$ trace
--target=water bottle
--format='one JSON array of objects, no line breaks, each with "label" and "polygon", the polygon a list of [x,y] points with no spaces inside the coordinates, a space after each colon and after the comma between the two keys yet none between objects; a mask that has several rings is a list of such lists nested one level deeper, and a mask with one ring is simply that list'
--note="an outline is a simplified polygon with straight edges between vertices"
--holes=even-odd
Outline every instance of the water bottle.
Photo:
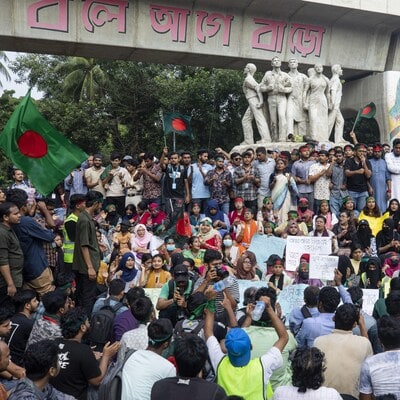
[{"label": "water bottle", "polygon": [[224,290],[224,289],[228,287],[233,283],[234,279],[232,276],[228,276],[228,277],[222,280],[215,283],[214,283],[213,287],[215,291],[220,292]]},{"label": "water bottle", "polygon": [[265,309],[265,303],[262,301],[257,301],[254,309],[252,313],[252,320],[257,321],[259,321]]}]

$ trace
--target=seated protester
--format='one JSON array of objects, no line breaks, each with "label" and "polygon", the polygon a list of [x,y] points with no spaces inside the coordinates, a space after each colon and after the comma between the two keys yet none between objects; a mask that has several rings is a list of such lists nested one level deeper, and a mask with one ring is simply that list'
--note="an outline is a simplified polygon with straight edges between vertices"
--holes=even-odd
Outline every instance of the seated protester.
[{"label": "seated protester", "polygon": [[150,249],[149,248],[150,244],[153,234],[147,231],[146,225],[141,224],[137,224],[134,229],[134,235],[131,239],[131,249],[133,253],[137,259],[136,261],[140,260],[143,254],[150,253]]},{"label": "seated protester", "polygon": [[299,223],[304,222],[310,232],[313,228],[313,220],[314,212],[310,209],[309,208],[309,202],[307,198],[304,197],[299,199],[298,204],[297,211],[298,215],[297,222]]},{"label": "seated protester", "polygon": [[189,272],[187,267],[183,264],[179,264],[174,267],[172,274],[173,278],[162,286],[161,291],[156,306],[157,310],[159,310],[159,317],[169,319],[174,327],[177,321],[186,317],[187,313],[186,306],[187,308],[186,300],[193,290],[193,281],[189,279]]},{"label": "seated protester", "polygon": [[[359,398],[359,391],[358,389],[361,366],[365,359],[373,354],[371,344],[368,339],[367,332],[364,320],[356,306],[352,304],[343,304],[337,308],[334,319],[335,328],[330,334],[319,337],[314,341],[314,346],[319,349],[324,353],[326,362],[325,379],[324,386],[334,388],[341,394],[350,395],[357,399]],[[352,330],[356,324],[362,332],[362,336],[353,335]]]},{"label": "seated protester", "polygon": [[345,210],[340,212],[339,217],[339,222],[333,226],[332,231],[336,236],[338,243],[339,249],[338,254],[343,255],[350,256],[351,250],[352,240],[352,236],[356,231],[355,227],[351,220],[350,212]]},{"label": "seated protester", "polygon": [[[247,308],[246,317],[242,325],[242,327],[249,337],[252,345],[251,354],[251,359],[258,359],[268,352],[274,345],[278,338],[277,334],[267,311],[264,311],[261,317],[257,322],[252,319],[253,304]],[[283,361],[282,366],[274,371],[269,379],[273,390],[280,386],[290,384],[291,380],[290,361],[289,362],[290,353],[296,348],[297,344],[296,340],[291,332],[288,332],[289,339],[282,351],[282,357]],[[270,287],[258,288],[255,297],[255,302],[259,301],[264,296],[269,298],[272,309],[276,312],[275,308],[277,296],[276,291]]]},{"label": "seated protester", "polygon": [[230,226],[228,216],[224,212],[219,209],[218,200],[212,199],[207,202],[207,205],[205,211],[205,216],[211,219],[212,223],[212,227],[218,231],[219,231],[221,238],[227,232],[229,231]]},{"label": "seated protester", "polygon": [[118,360],[122,362],[125,357],[127,352],[131,349],[137,350],[146,348],[148,342],[147,325],[152,318],[154,310],[153,305],[150,299],[146,297],[140,297],[134,300],[130,308],[130,311],[137,322],[138,322],[138,326],[124,333],[121,338],[120,347],[118,354]]},{"label": "seated protester", "polygon": [[136,206],[133,204],[127,204],[125,208],[125,215],[122,216],[122,222],[127,222],[130,226],[132,218],[134,218],[137,214]]},{"label": "seated protester", "polygon": [[[7,370],[8,367],[10,362],[10,351],[7,345],[4,341],[0,341],[0,373]],[[8,397],[7,389],[4,385],[0,383],[0,400],[6,400]]]},{"label": "seated protester", "polygon": [[44,339],[56,339],[62,337],[60,325],[60,317],[69,310],[70,304],[67,296],[61,289],[56,289],[55,291],[49,292],[42,296],[42,300],[45,311],[43,315],[38,319],[35,322],[28,340],[27,346]]},{"label": "seated protester", "polygon": [[386,258],[387,253],[393,252],[400,253],[400,235],[395,229],[394,219],[388,218],[383,221],[382,230],[377,234],[376,239],[376,243],[378,254],[381,258],[381,259]]},{"label": "seated protester", "polygon": [[358,222],[357,230],[352,236],[351,241],[352,239],[352,246],[361,248],[364,253],[368,256],[377,256],[377,251],[375,239],[373,235],[370,227],[368,221],[364,219],[360,219]]},{"label": "seated protester", "polygon": [[114,311],[115,315],[118,315],[123,312],[129,309],[122,303],[125,293],[125,283],[120,279],[113,279],[109,285],[108,293],[108,297],[101,297],[97,299],[93,307],[92,314],[96,313],[104,307],[107,306],[111,307]]},{"label": "seated protester", "polygon": [[163,351],[167,349],[171,341],[173,333],[173,327],[170,320],[161,318],[151,322],[147,328],[148,336],[148,346],[144,349],[137,349],[126,361],[122,370],[122,394],[121,399],[138,400],[150,400],[151,391],[154,384],[162,379],[176,376],[176,370],[173,364],[162,357]]},{"label": "seated protester", "polygon": [[121,216],[117,213],[117,210],[115,204],[108,204],[105,209],[106,210],[101,213],[101,215],[103,219],[102,227],[106,232],[110,233],[120,224],[122,220]]},{"label": "seated protester", "polygon": [[19,380],[11,391],[8,400],[57,400],[68,400],[72,398],[59,393],[49,382],[51,378],[56,377],[60,369],[58,354],[59,349],[56,343],[52,340],[48,340],[39,341],[28,346],[24,356],[24,363],[26,371],[26,377]]},{"label": "seated protester", "polygon": [[315,229],[310,232],[309,232],[308,236],[315,237],[327,237],[331,238],[332,242],[332,254],[336,254],[338,251],[338,245],[337,240],[333,232],[327,229],[326,226],[326,219],[323,215],[319,215],[315,217]]},{"label": "seated protester", "polygon": [[168,271],[166,265],[164,257],[162,254],[155,254],[152,258],[152,263],[150,268],[146,269],[146,267],[142,265],[142,271],[140,285],[146,288],[160,288],[171,279],[171,275]]},{"label": "seated protester", "polygon": [[90,325],[88,317],[82,309],[79,307],[70,310],[61,317],[61,330],[63,337],[55,341],[58,346],[59,352],[58,354],[60,367],[58,375],[51,378],[50,383],[58,390],[80,400],[85,400],[88,398],[87,393],[89,385],[99,386],[101,383],[107,371],[108,364],[119,349],[119,342],[113,344],[107,343],[103,348],[100,362],[98,362],[94,353],[89,345],[82,343],[82,337],[90,330]]},{"label": "seated protester", "polygon": [[246,280],[259,281],[260,279],[256,272],[257,261],[254,253],[250,251],[246,251],[238,258],[237,262],[236,269],[234,269],[234,273],[237,279],[242,279]]},{"label": "seated protester", "polygon": [[[393,277],[396,272],[400,270],[400,265],[399,261],[400,257],[399,253],[394,252],[390,252],[385,254],[385,258],[383,262],[382,272],[389,278]],[[398,276],[398,272],[396,275]]]},{"label": "seated protester", "polygon": [[339,289],[339,293],[333,286],[325,286],[320,290],[318,302],[318,310],[320,314],[315,317],[305,319],[296,337],[299,346],[303,346],[312,347],[316,338],[323,335],[329,334],[334,328],[334,322],[333,317],[337,307],[338,307],[341,298],[344,303],[352,303],[351,298],[341,283],[341,275],[336,269],[334,280],[335,284]]},{"label": "seated protester", "polygon": [[230,276],[229,282],[227,282],[227,286],[222,292],[217,292],[216,299],[216,320],[220,321],[227,325],[227,316],[221,303],[224,299],[225,295],[231,303],[233,311],[235,310],[240,300],[239,288],[237,279],[232,276],[223,268],[222,261],[222,256],[220,252],[213,250],[207,250],[204,257],[204,269],[202,272],[202,277],[197,280],[195,284],[195,292],[200,292],[205,293],[208,287]]},{"label": "seated protester", "polygon": [[370,196],[366,198],[366,202],[365,206],[361,212],[359,216],[359,220],[365,220],[368,222],[371,229],[372,235],[376,236],[382,228],[383,221],[388,217],[388,212],[381,216],[381,212],[377,204],[374,197]]},{"label": "seated protester", "polygon": [[176,254],[178,254],[182,253],[182,252],[181,248],[177,247],[175,241],[175,239],[171,236],[166,236],[164,240],[164,247],[163,251],[159,251],[159,253],[163,254],[165,258],[166,262],[167,265],[171,266],[172,262],[171,258]]},{"label": "seated protester", "polygon": [[135,255],[131,252],[126,252],[121,258],[118,264],[118,268],[114,274],[114,278],[118,278],[124,282],[125,284],[124,292],[127,292],[129,289],[139,285],[142,271],[136,269],[135,262]]},{"label": "seated protester", "polygon": [[195,267],[195,263],[193,259],[184,257],[186,258],[183,258],[182,264],[186,265],[188,269],[189,275],[189,279],[195,282],[199,279],[200,275],[197,268]]},{"label": "seated protester", "polygon": [[204,214],[201,214],[201,207],[200,203],[196,202],[195,201],[192,205],[191,212],[189,217],[191,228],[192,226],[192,232],[195,236],[198,232],[200,224],[200,221],[205,217]]},{"label": "seated protester", "polygon": [[400,203],[398,199],[394,198],[389,201],[386,211],[384,212],[387,213],[388,213],[388,218],[390,218],[394,220],[394,222],[395,226],[396,226],[400,219]]},{"label": "seated protester", "polygon": [[203,264],[204,258],[205,249],[202,249],[201,246],[200,239],[196,236],[191,236],[187,241],[188,249],[183,249],[182,253],[185,258],[190,258],[194,260],[196,268],[197,267],[198,268]]},{"label": "seated protester", "polygon": [[307,225],[303,222],[298,222],[298,212],[295,210],[289,210],[287,214],[287,221],[282,223],[277,227],[276,228],[274,232],[276,236],[281,236],[287,227],[288,227],[289,223],[294,222],[298,223],[299,228],[305,236],[307,236],[309,232]]},{"label": "seated protester", "polygon": [[167,214],[163,211],[161,210],[159,205],[156,203],[150,203],[148,207],[150,214],[150,218],[148,218],[146,224],[147,228],[153,232],[153,233],[162,231],[163,225],[167,218]]},{"label": "seated protester", "polygon": [[123,221],[117,226],[117,231],[113,234],[112,238],[113,246],[118,250],[118,254],[121,256],[128,252],[130,252],[131,248],[131,243],[130,243],[132,236],[131,232],[129,232],[131,225],[129,221]]},{"label": "seated protester", "polygon": [[350,217],[353,224],[357,222],[360,212],[356,209],[354,200],[349,196],[348,196],[343,199],[343,206],[341,207],[340,212],[343,211],[349,211],[350,213]]},{"label": "seated protester", "polygon": [[124,333],[131,330],[137,328],[139,325],[139,321],[132,315],[131,308],[134,302],[138,298],[146,296],[144,289],[140,287],[135,287],[130,289],[129,289],[125,296],[127,304],[129,309],[117,315],[116,316],[113,323],[113,341],[120,341]]},{"label": "seated protester", "polygon": [[268,282],[268,286],[274,289],[277,294],[286,287],[293,283],[293,279],[284,272],[285,268],[283,260],[279,259],[276,259],[273,266],[273,273],[266,276],[266,281]]},{"label": "seated protester", "polygon": [[298,222],[292,220],[288,222],[286,227],[281,235],[281,238],[285,239],[289,236],[304,236],[304,234],[302,230],[300,228],[298,224]]},{"label": "seated protester", "polygon": [[237,227],[236,236],[236,241],[239,248],[240,254],[247,250],[250,246],[251,241],[253,237],[258,231],[258,225],[254,218],[254,212],[249,208],[244,209],[244,221],[240,223]]},{"label": "seated protester", "polygon": [[245,211],[243,198],[237,196],[234,200],[234,210],[229,213],[228,215],[230,226],[230,228],[231,232],[234,237],[235,240],[236,238],[237,230],[241,222],[244,222],[244,211]]},{"label": "seated protester", "polygon": [[293,308],[290,314],[289,319],[289,327],[291,332],[295,335],[298,333],[305,319],[317,316],[319,315],[318,306],[318,301],[320,289],[319,287],[310,285],[311,286],[306,287],[303,293],[304,299],[305,304],[301,307],[297,307]]},{"label": "seated protester", "polygon": [[142,224],[146,226],[147,224],[148,219],[151,218],[151,214],[148,210],[148,206],[147,201],[143,200],[138,203],[136,207],[137,211],[136,215],[134,215],[130,221],[130,222],[136,226],[139,224]]},{"label": "seated protester", "polygon": [[366,264],[366,270],[361,273],[361,277],[360,286],[367,289],[380,289],[382,282],[382,278],[381,263],[379,257],[370,257]]},{"label": "seated protester", "polygon": [[318,399],[341,400],[343,399],[335,389],[323,387],[325,362],[324,355],[320,350],[314,347],[310,348],[303,347],[297,349],[294,354],[291,365],[292,373],[292,385],[278,387],[274,394],[273,400],[309,400]]},{"label": "seated protester", "polygon": [[353,244],[352,244],[350,256],[350,261],[353,267],[354,271],[357,276],[360,276],[362,271],[361,264],[362,266],[363,254],[364,254],[361,245]]},{"label": "seated protester", "polygon": [[348,287],[359,286],[360,282],[360,276],[356,275],[353,266],[349,257],[343,255],[339,255],[338,258],[338,269],[342,275],[342,283],[344,287]]},{"label": "seated protester", "polygon": [[262,296],[258,299],[264,302],[265,309],[278,336],[278,339],[270,350],[260,358],[251,359],[251,351],[252,345],[248,334],[241,328],[235,327],[230,330],[226,336],[225,345],[227,351],[227,355],[222,351],[219,343],[213,334],[214,318],[214,314],[207,309],[205,321],[205,335],[211,363],[217,375],[217,383],[225,390],[228,395],[234,395],[241,396],[247,400],[266,399],[268,385],[268,393],[270,398],[272,390],[269,384],[269,380],[273,372],[282,366],[282,352],[288,342],[288,334],[283,324],[275,313],[271,305],[269,297]]},{"label": "seated protester", "polygon": [[326,200],[321,200],[321,202],[319,206],[317,214],[313,217],[313,229],[315,230],[316,225],[315,224],[315,223],[317,216],[321,215],[325,218],[326,222],[325,226],[328,230],[332,230],[333,226],[337,223],[339,222],[335,214],[332,214],[329,207],[329,202]]},{"label": "seated protester", "polygon": [[218,230],[213,227],[211,219],[205,216],[200,223],[199,232],[197,236],[199,239],[201,248],[206,250],[209,249],[221,251],[222,239],[220,234]]},{"label": "seated protester", "polygon": [[265,197],[263,200],[263,204],[261,210],[258,212],[257,217],[257,221],[259,218],[259,214],[261,214],[261,217],[264,222],[268,221],[273,223],[276,225],[278,222],[278,211],[274,209],[274,204],[271,197]]},{"label": "seated protester", "polygon": [[26,289],[18,292],[14,295],[13,300],[16,312],[11,318],[11,330],[6,340],[10,350],[10,354],[14,363],[22,367],[23,367],[23,358],[29,337],[33,327],[34,323],[32,316],[35,312],[38,306],[39,302],[38,303],[36,292],[30,289]]},{"label": "seated protester", "polygon": [[[388,314],[386,304],[386,299],[382,298],[380,298],[375,302],[372,316],[377,320],[383,316]],[[393,293],[400,293],[400,279],[399,277],[395,277],[391,279],[390,284],[390,292],[388,296]]]},{"label": "seated protester", "polygon": [[310,254],[305,254],[300,255],[300,262],[295,272],[294,284],[304,284],[311,285],[319,287],[323,287],[323,284],[319,279],[309,278],[309,270]]},{"label": "seated protester", "polygon": [[400,364],[399,354],[400,342],[400,321],[398,317],[388,316],[384,316],[377,321],[378,329],[378,335],[384,349],[384,352],[373,356],[366,359],[361,367],[359,391],[361,400],[371,400],[388,393],[394,394],[398,400],[400,397],[400,381],[394,378],[394,371],[398,371]]},{"label": "seated protester", "polygon": [[[363,303],[363,291],[359,286],[354,286],[347,289],[347,290],[351,297],[353,304],[358,307],[359,313],[363,316],[368,337],[371,343],[374,354],[381,353],[383,349],[379,341],[377,330],[376,320],[372,316],[368,314],[362,309]],[[357,326],[352,329],[354,335],[361,336],[360,328]]]},{"label": "seated protester", "polygon": [[204,380],[202,376],[202,372],[205,364],[208,359],[208,351],[205,342],[200,338],[195,335],[190,334],[174,340],[174,357],[177,369],[177,376],[160,380],[153,385],[151,392],[151,400],[172,400],[181,399],[202,400],[223,400],[227,398],[225,392],[221,387],[215,383]]},{"label": "seated protester", "polygon": [[[233,242],[233,238],[231,233],[228,232],[223,236],[222,241],[222,247],[221,251],[223,256],[223,261],[224,265],[231,268],[233,273],[233,271],[237,266],[237,262],[239,255],[239,247],[235,244]],[[204,261],[204,256],[203,259]]]}]

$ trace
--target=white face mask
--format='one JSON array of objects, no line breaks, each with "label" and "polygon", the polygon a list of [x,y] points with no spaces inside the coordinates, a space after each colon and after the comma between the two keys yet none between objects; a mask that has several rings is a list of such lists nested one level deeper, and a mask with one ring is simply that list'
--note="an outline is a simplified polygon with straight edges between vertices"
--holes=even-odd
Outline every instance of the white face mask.
[{"label": "white face mask", "polygon": [[232,239],[227,239],[223,240],[223,242],[224,246],[228,247],[232,246]]},{"label": "white face mask", "polygon": [[175,248],[175,244],[169,244],[166,246],[167,250],[167,251],[171,251],[175,250],[176,246]]}]

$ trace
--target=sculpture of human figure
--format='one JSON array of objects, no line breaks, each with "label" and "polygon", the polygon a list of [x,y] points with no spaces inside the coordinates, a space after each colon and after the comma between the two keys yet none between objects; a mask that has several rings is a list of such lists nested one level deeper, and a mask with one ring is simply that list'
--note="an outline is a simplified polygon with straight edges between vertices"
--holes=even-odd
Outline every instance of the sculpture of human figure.
[{"label": "sculpture of human figure", "polygon": [[249,105],[242,119],[242,125],[244,136],[244,140],[240,145],[250,144],[254,144],[252,121],[255,120],[261,139],[261,140],[256,143],[263,142],[271,142],[271,138],[268,126],[262,109],[263,101],[263,96],[259,89],[259,85],[254,78],[254,75],[256,71],[256,65],[250,63],[245,66],[244,70],[245,78],[243,82],[243,91]]},{"label": "sculpture of human figure", "polygon": [[328,115],[329,131],[329,135],[331,134],[333,127],[335,128],[334,133],[334,139],[335,143],[340,143],[344,142],[343,134],[344,124],[344,119],[342,115],[340,110],[340,106],[342,95],[342,84],[340,78],[343,74],[342,68],[340,64],[336,64],[331,67],[332,73],[332,77],[329,83],[330,91],[331,105],[330,110]]},{"label": "sculpture of human figure", "polygon": [[308,79],[306,75],[298,71],[298,60],[294,58],[288,60],[288,63],[290,70],[288,74],[290,76],[292,83],[292,92],[289,94],[287,102],[287,134],[293,134],[301,136],[305,136],[307,132],[307,126],[306,122],[307,118],[307,114],[303,107],[303,93],[305,85]]},{"label": "sculpture of human figure", "polygon": [[329,142],[328,121],[329,87],[329,80],[323,73],[323,68],[322,64],[316,64],[314,67],[315,72],[311,74],[305,87],[305,92],[303,98],[305,98],[304,105],[304,109],[308,110],[310,127],[309,125],[311,139],[320,142]]},{"label": "sculpture of human figure", "polygon": [[273,57],[271,61],[272,69],[271,71],[267,71],[264,76],[260,85],[260,90],[267,93],[268,97],[268,102],[272,136],[272,141],[287,141],[287,123],[286,119],[287,101],[287,94],[292,92],[292,83],[289,75],[281,70],[281,61],[279,57]]}]

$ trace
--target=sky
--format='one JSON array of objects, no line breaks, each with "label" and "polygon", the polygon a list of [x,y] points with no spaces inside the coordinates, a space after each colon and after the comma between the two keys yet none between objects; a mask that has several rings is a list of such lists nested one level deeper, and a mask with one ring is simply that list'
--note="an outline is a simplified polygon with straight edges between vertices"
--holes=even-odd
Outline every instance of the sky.
[{"label": "sky", "polygon": [[[0,76],[0,79],[2,83],[3,87],[2,91],[6,89],[9,90],[15,90],[14,98],[15,97],[17,98],[21,96],[25,96],[29,88],[25,83],[21,84],[15,83],[16,75],[12,73],[12,72],[8,67],[8,71],[11,76],[11,81],[7,81],[4,76]],[[6,52],[7,56],[11,62],[13,60],[19,55],[25,53],[10,52]],[[39,99],[42,97],[41,92],[38,92],[37,89],[33,88],[31,94],[32,98]]]}]

